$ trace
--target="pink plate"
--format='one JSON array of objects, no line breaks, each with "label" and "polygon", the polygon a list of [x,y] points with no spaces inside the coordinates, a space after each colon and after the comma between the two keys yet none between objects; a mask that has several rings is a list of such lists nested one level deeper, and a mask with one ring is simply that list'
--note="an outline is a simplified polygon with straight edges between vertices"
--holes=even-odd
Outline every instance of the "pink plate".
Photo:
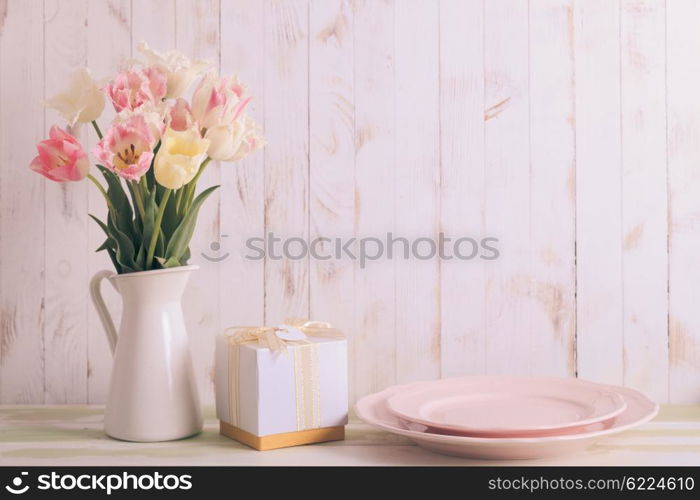
[{"label": "pink plate", "polygon": [[498,437],[532,437],[555,436],[571,434],[577,434],[602,430],[610,428],[614,422],[614,416],[613,418],[581,426],[569,427],[557,429],[518,433],[495,433],[491,434],[485,433],[472,433],[448,430],[426,426],[418,423],[405,421],[406,427],[412,430],[418,430],[422,432],[427,432],[435,434],[453,435],[460,436],[487,437],[495,438]]},{"label": "pink plate", "polygon": [[386,400],[400,391],[414,388],[416,384],[402,386],[395,386],[378,393],[364,397],[357,403],[355,408],[358,416],[367,423],[391,433],[407,437],[419,445],[434,452],[464,457],[499,460],[528,459],[544,458],[573,453],[584,449],[602,438],[636,427],[652,419],[657,414],[659,407],[639,392],[627,388],[607,386],[606,387],[619,393],[627,405],[626,409],[612,420],[612,424],[606,429],[557,436],[500,438],[446,435],[424,432],[408,428],[419,424],[409,424],[389,411],[386,404]]},{"label": "pink plate", "polygon": [[415,384],[412,388],[400,391],[386,400],[389,410],[405,420],[427,426],[434,430],[456,434],[487,437],[522,437],[548,435],[585,431],[588,425],[609,421],[625,409],[626,403],[618,393],[602,385],[577,379],[546,377],[475,376],[440,380]]}]

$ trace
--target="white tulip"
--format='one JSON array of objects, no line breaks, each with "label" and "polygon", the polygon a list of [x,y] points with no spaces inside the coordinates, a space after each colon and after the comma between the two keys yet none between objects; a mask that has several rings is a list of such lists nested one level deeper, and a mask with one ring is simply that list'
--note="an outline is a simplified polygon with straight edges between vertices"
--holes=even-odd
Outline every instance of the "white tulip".
[{"label": "white tulip", "polygon": [[207,154],[214,160],[231,162],[239,160],[253,152],[265,146],[266,142],[258,133],[256,129],[255,123],[249,116],[243,116],[229,125],[221,125],[213,127],[207,130],[205,137],[210,142]]},{"label": "white tulip", "polygon": [[77,122],[84,123],[90,122],[97,119],[101,114],[104,108],[105,103],[105,99],[104,95],[91,75],[90,71],[86,68],[80,68],[73,75],[68,89],[64,92],[56,95],[48,99],[46,105],[57,110],[58,110],[71,126],[75,125]]},{"label": "white tulip", "polygon": [[173,50],[162,53],[156,51],[150,48],[146,42],[143,41],[139,43],[138,50],[145,56],[148,65],[156,66],[167,74],[167,83],[166,98],[176,98],[182,96],[186,91],[194,80],[202,74],[211,64],[210,62],[201,60],[192,60],[180,52]]}]

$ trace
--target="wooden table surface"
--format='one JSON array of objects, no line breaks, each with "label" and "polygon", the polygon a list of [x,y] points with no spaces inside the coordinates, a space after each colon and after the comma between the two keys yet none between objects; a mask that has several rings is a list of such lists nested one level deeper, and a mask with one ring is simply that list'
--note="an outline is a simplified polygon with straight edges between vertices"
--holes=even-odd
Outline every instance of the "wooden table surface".
[{"label": "wooden table surface", "polygon": [[471,460],[439,455],[422,449],[408,440],[373,428],[353,418],[347,428],[347,439],[342,441],[262,452],[256,451],[220,435],[212,408],[205,410],[205,430],[198,436],[180,441],[159,443],[128,443],[111,439],[102,432],[103,410],[102,406],[0,406],[0,465],[47,466],[70,465],[149,465],[153,466],[184,465],[478,465],[700,465],[700,405],[692,406],[664,406],[655,420],[637,429],[604,439],[585,452],[556,459],[500,462]]}]

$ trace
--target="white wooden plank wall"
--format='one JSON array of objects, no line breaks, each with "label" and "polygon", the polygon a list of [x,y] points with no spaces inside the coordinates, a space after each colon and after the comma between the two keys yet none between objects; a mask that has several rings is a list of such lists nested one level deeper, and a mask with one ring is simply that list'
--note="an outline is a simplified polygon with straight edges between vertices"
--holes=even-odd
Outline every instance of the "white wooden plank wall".
[{"label": "white wooden plank wall", "polygon": [[593,380],[621,384],[624,379],[622,252],[621,120],[620,3],[606,0],[575,2],[573,17],[575,53],[575,126],[576,168],[575,185],[576,207],[576,345],[578,375]]},{"label": "white wooden plank wall", "polygon": [[[45,225],[45,182],[17,169],[23,169],[35,154],[33,143],[45,137],[44,101],[44,6],[42,2],[8,4],[3,2],[0,7],[0,268],[0,402],[40,403],[45,401],[44,325],[45,309],[44,285]],[[4,133],[8,130],[15,130],[12,134]]]},{"label": "white wooden plank wall", "polygon": [[[394,189],[395,235],[412,241],[422,238],[437,238],[439,230],[440,164],[439,145],[440,130],[439,81],[439,4],[431,0],[404,0],[396,3],[394,14],[395,67],[395,166]],[[440,336],[440,264],[438,260],[397,259],[395,263],[395,288],[396,376],[399,383],[439,377],[441,349]],[[426,244],[421,244],[416,252],[427,253]],[[402,248],[398,243],[394,249],[399,256]]]},{"label": "white wooden plank wall", "polygon": [[[88,293],[84,285],[88,279],[88,191],[88,183],[64,183],[45,190],[44,199],[45,223],[44,232],[44,282],[43,293],[45,309],[44,324],[44,401],[48,403],[85,401],[87,397],[87,331]],[[71,0],[64,2],[44,1],[44,96],[50,96],[62,90],[61,85],[75,69],[86,64],[87,47],[86,4],[83,0]],[[45,123],[50,124],[61,121],[57,111],[46,108]],[[81,130],[78,137],[85,140],[90,130]]]},{"label": "white wooden plank wall", "polygon": [[[379,235],[394,230],[395,213],[394,204],[396,193],[394,179],[396,170],[395,113],[396,105],[394,97],[396,83],[394,55],[394,18],[395,0],[378,1],[364,0],[353,3],[354,73],[354,154],[355,158],[354,179],[354,225],[356,235]],[[397,364],[395,354],[397,338],[395,292],[395,262],[386,259],[372,262],[365,270],[356,269],[354,289],[346,294],[346,300],[354,300],[355,308],[353,329],[349,333],[352,339],[349,362],[349,376],[352,381],[351,394],[357,396],[379,390],[395,382]]]},{"label": "white wooden plank wall", "polygon": [[[351,3],[346,0],[311,0],[309,4],[309,188],[309,236],[311,240],[332,234],[347,240],[354,236],[355,222],[355,162],[354,65],[353,53],[354,29]],[[355,311],[354,300],[354,265],[350,259],[337,260],[309,260],[309,315],[314,318],[329,317],[337,327],[347,332],[353,332]],[[320,256],[332,252],[332,246],[323,241],[317,247]],[[362,351],[353,351],[352,356],[361,355]]]},{"label": "white wooden plank wall", "polygon": [[[104,215],[101,198],[87,183],[62,186],[45,181],[25,168],[58,116],[41,102],[65,86],[72,71],[86,63],[98,77],[105,77],[144,40],[157,49],[177,48],[195,57],[210,59],[224,75],[238,73],[255,98],[249,109],[270,143],[265,150],[237,164],[210,165],[203,181],[223,185],[203,210],[192,247],[193,261],[201,266],[188,289],[185,303],[200,390],[210,403],[213,336],[224,327],[236,324],[275,324],[292,315],[335,322],[350,338],[352,399],[399,381],[479,373],[550,374],[576,376],[639,388],[661,402],[700,402],[700,142],[700,5],[692,0],[335,0],[0,0],[0,403],[104,402],[112,359],[97,318],[88,301],[87,281],[94,272],[110,265],[105,255],[93,253],[102,236],[86,214]],[[348,260],[245,260],[245,240],[270,231],[283,238],[405,237],[498,237],[498,260],[381,260],[361,262]],[[105,287],[111,309],[119,315],[119,297]],[[74,131],[91,147],[95,142],[91,129]],[[104,129],[114,113],[108,111],[101,123]],[[218,263],[202,258],[230,255]]]},{"label": "white wooden plank wall", "polygon": [[667,330],[668,316],[667,284],[668,276],[667,239],[668,234],[666,168],[666,83],[665,46],[655,40],[664,40],[666,35],[666,7],[663,0],[644,1],[636,0],[623,0],[620,11],[621,89],[621,159],[622,193],[621,197],[622,249],[624,381],[625,385],[645,390],[657,400],[667,395],[669,362],[668,339],[656,332]]},{"label": "white wooden plank wall", "polygon": [[[484,234],[485,165],[484,160],[484,46],[484,8],[482,0],[451,0],[440,3],[440,163],[441,167],[440,228],[446,235]],[[445,377],[481,373],[486,371],[485,261],[479,260],[467,262],[454,259],[441,261],[441,375]]]},{"label": "white wooden plank wall", "polygon": [[[259,64],[264,66],[264,87],[259,89],[264,108],[265,137],[270,143],[265,149],[264,209],[265,231],[274,233],[279,238],[308,238],[309,232],[309,53],[309,3],[303,0],[278,1],[265,1],[264,22],[264,42],[262,47],[248,47],[252,50],[261,50]],[[306,317],[309,313],[309,259],[293,260],[266,259],[264,281],[264,322],[273,325],[280,324],[286,317]],[[236,18],[234,14],[221,25],[235,27]],[[299,252],[299,244],[292,244],[289,251],[295,255]],[[247,307],[245,302],[231,307]]]},{"label": "white wooden plank wall", "polygon": [[576,373],[575,348],[575,313],[576,309],[575,256],[575,163],[576,159],[575,126],[576,120],[574,99],[575,91],[574,66],[573,0],[544,0],[529,12],[529,77],[530,177],[529,181],[530,207],[529,241],[530,245],[529,276],[530,344],[528,352],[530,370],[555,375],[572,375]]},{"label": "white wooden plank wall", "polygon": [[700,3],[687,0],[668,2],[666,19],[667,35],[666,67],[667,149],[668,215],[669,226],[668,237],[668,280],[669,373],[668,396],[673,401],[688,401],[697,402],[700,397],[700,319],[696,298],[700,295],[700,215],[697,192],[700,187],[700,143],[695,139],[700,131],[700,102],[696,90],[700,80],[700,61],[694,56],[700,47],[700,32],[694,28],[700,19]]},{"label": "white wooden plank wall", "polygon": [[[484,230],[500,239],[501,259],[487,263],[485,298],[486,371],[494,373],[511,373],[526,374],[531,371],[529,352],[533,335],[543,325],[529,325],[535,316],[530,299],[533,289],[529,269],[531,249],[530,231],[531,225],[529,92],[529,20],[527,3],[516,0],[499,0],[484,3],[484,161],[485,167],[484,198]],[[553,170],[561,165],[552,165]]]}]

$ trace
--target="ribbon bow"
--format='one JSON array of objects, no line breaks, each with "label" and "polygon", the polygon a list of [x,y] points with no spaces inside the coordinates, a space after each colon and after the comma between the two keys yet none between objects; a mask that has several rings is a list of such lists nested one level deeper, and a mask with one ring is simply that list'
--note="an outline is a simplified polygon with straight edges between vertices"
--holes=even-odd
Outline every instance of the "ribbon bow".
[{"label": "ribbon bow", "polygon": [[341,339],[345,338],[343,334],[329,323],[294,318],[285,320],[285,322],[275,327],[230,327],[225,330],[225,334],[230,331],[234,332],[229,335],[229,342],[233,344],[256,343],[275,352],[286,352],[288,345],[299,345],[312,343],[308,337],[318,338]]}]

